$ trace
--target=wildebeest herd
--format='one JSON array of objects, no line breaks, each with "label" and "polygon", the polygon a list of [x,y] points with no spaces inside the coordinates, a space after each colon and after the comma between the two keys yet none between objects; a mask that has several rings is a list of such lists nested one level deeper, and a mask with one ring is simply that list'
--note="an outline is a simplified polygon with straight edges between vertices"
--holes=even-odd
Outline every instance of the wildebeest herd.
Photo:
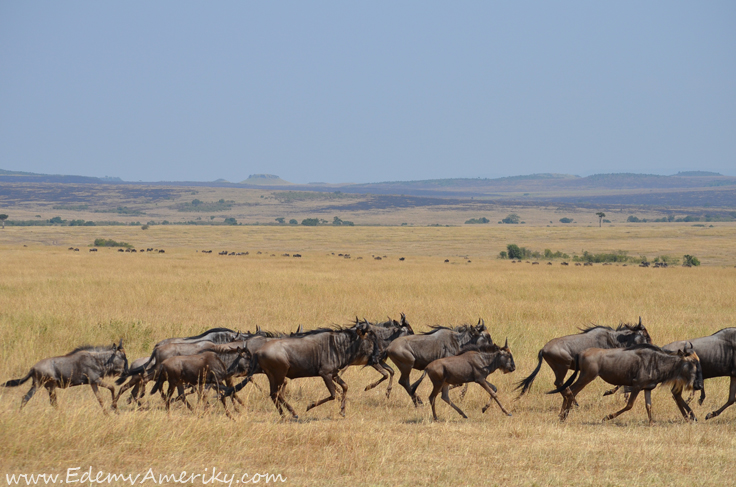
[{"label": "wildebeest herd", "polygon": [[[399,384],[407,391],[415,406],[423,403],[415,391],[427,375],[433,386],[429,398],[434,419],[437,419],[435,400],[438,395],[466,419],[465,413],[450,399],[449,388],[477,383],[490,395],[489,402],[481,411],[486,412],[494,400],[504,414],[511,415],[496,396],[497,388],[485,379],[497,369],[510,374],[516,367],[507,340],[502,347],[493,342],[484,322],[456,327],[433,326],[428,332],[416,334],[402,313],[401,319],[377,323],[356,319],[352,326],[320,328],[306,331],[301,326],[291,334],[266,332],[258,327],[255,332],[243,333],[225,328],[214,328],[196,336],[166,339],[157,343],[150,355],[134,361],[129,368],[122,341],[107,347],[80,347],[65,355],[41,360],[23,378],[7,381],[3,387],[17,387],[32,378],[32,387],[21,401],[21,410],[41,386],[47,390],[51,404],[56,407],[56,389],[89,384],[105,412],[99,386],[111,391],[113,410],[117,411],[120,397],[130,390],[128,401],[141,407],[148,381],[155,383],[149,394],[160,393],[168,412],[174,394],[191,409],[186,396],[194,390],[201,401],[207,391],[214,390],[228,417],[232,419],[227,402],[228,397],[236,411],[243,403],[237,394],[258,374],[265,374],[269,381],[271,399],[282,417],[285,409],[294,419],[299,418],[285,396],[287,381],[307,377],[321,377],[330,395],[307,405],[306,411],[341,396],[340,414],[345,415],[348,386],[340,375],[349,366],[370,366],[382,376],[364,389],[369,390],[388,380],[386,396],[391,394],[394,372],[389,360],[400,370]],[[545,361],[553,369],[555,389],[547,394],[561,394],[563,401],[559,416],[562,421],[566,419],[580,391],[598,376],[616,388],[604,394],[610,394],[622,387],[629,396],[625,408],[603,418],[611,419],[632,408],[639,393],[643,390],[650,424],[652,420],[651,391],[660,384],[670,386],[673,399],[686,420],[695,420],[695,414],[681,395],[684,390],[701,391],[700,405],[705,397],[703,379],[726,376],[731,378],[728,400],[721,408],[708,414],[706,420],[716,416],[736,401],[736,328],[726,328],[706,337],[674,342],[659,348],[653,343],[640,318],[638,324],[623,324],[616,328],[593,326],[578,333],[553,339],[539,351],[537,365],[530,375],[518,383],[519,399],[527,393]],[[415,369],[424,372],[412,385],[409,375]],[[116,378],[117,390],[104,378]],[[574,372],[566,382],[565,377],[570,369]]]}]

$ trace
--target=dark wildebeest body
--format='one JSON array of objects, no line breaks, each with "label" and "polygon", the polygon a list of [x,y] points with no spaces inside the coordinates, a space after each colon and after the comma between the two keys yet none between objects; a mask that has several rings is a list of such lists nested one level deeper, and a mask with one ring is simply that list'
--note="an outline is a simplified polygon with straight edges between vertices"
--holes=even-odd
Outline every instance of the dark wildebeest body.
[{"label": "dark wildebeest body", "polygon": [[[542,360],[546,361],[553,371],[555,375],[554,385],[558,387],[562,385],[568,370],[573,369],[575,364],[575,358],[589,348],[600,348],[604,349],[623,348],[644,343],[651,343],[651,339],[646,329],[642,324],[640,317],[638,325],[621,324],[616,330],[606,326],[596,326],[582,330],[579,334],[560,337],[551,340],[538,352],[538,365],[530,375],[518,383],[517,389],[521,389],[519,397],[523,396],[531,386],[542,365]],[[562,393],[565,398],[569,397],[569,390]]]},{"label": "dark wildebeest body", "polygon": [[353,327],[342,329],[333,329],[325,328],[313,330],[295,336],[272,340],[266,343],[254,353],[248,378],[231,391],[237,392],[255,372],[261,371],[267,375],[270,385],[270,395],[279,413],[283,415],[282,404],[292,414],[293,418],[299,419],[292,407],[284,400],[283,391],[286,379],[294,379],[306,377],[321,377],[330,393],[329,397],[312,403],[307,407],[307,411],[328,401],[334,400],[336,396],[335,382],[343,389],[340,414],[344,416],[348,386],[338,375],[340,371],[349,365],[360,352],[362,340],[369,340],[375,344],[375,338],[366,323],[360,323]]},{"label": "dark wildebeest body", "polygon": [[612,419],[631,409],[640,391],[644,390],[646,406],[650,426],[653,422],[651,412],[651,391],[660,384],[672,384],[673,397],[685,420],[695,419],[694,415],[681,396],[682,390],[686,388],[703,389],[703,374],[697,354],[690,352],[668,352],[650,344],[641,344],[625,349],[606,349],[592,348],[585,351],[576,358],[575,372],[567,382],[548,394],[559,393],[569,389],[571,394],[565,398],[560,418],[564,421],[572,407],[574,398],[584,387],[598,377],[613,385],[626,387],[631,392],[626,406],[621,410],[605,417],[603,421]]},{"label": "dark wildebeest body", "polygon": [[[699,358],[702,369],[703,379],[719,377],[730,377],[730,386],[727,402],[720,408],[707,414],[706,421],[719,415],[727,408],[736,402],[736,328],[725,328],[712,335],[691,340],[673,342],[662,347],[664,349],[670,351],[679,351],[691,346]],[[701,392],[700,405],[705,400],[704,388]]]},{"label": "dark wildebeest body", "polygon": [[[119,345],[114,344],[110,347],[80,347],[64,356],[54,357],[41,360],[33,366],[25,377],[15,380],[11,380],[2,385],[6,387],[16,387],[26,382],[29,378],[33,379],[32,387],[22,400],[21,410],[33,396],[38,388],[42,386],[47,389],[52,406],[57,406],[56,388],[64,388],[86,384],[90,385],[100,405],[104,409],[104,404],[98,390],[100,386],[109,389],[114,401],[115,395],[114,386],[105,384],[102,379],[109,376],[115,376],[127,370],[128,364],[121,338]],[[115,404],[113,400],[113,409]]]},{"label": "dark wildebeest body", "polygon": [[414,384],[410,384],[410,374],[413,369],[424,370],[434,360],[458,354],[463,347],[469,344],[476,344],[480,346],[492,343],[490,336],[481,320],[477,326],[466,325],[455,328],[437,327],[426,333],[401,337],[393,341],[387,350],[387,354],[397,367],[401,374],[398,383],[402,385],[412,399],[415,406],[422,403],[415,392],[424,375]]},{"label": "dark wildebeest body", "polygon": [[[442,391],[442,399],[457,411],[463,418],[467,418],[464,412],[449,399],[449,385],[460,385],[472,382],[477,383],[489,393],[491,399],[496,401],[502,411],[509,416],[512,416],[501,404],[497,397],[495,392],[485,378],[499,368],[506,373],[514,372],[516,366],[506,340],[505,346],[501,348],[493,344],[487,344],[483,346],[471,346],[464,347],[459,355],[442,358],[434,361],[427,366],[426,372],[433,384],[433,389],[429,397],[434,420],[438,420],[435,408],[436,396]],[[483,414],[491,405],[490,399],[488,404],[482,410]]]},{"label": "dark wildebeest body", "polygon": [[[157,368],[157,381],[151,392],[153,394],[162,388],[164,382],[168,382],[169,386],[165,398],[166,408],[169,412],[171,400],[174,390],[178,390],[179,394],[189,409],[193,409],[185,398],[184,385],[198,386],[201,399],[204,385],[214,386],[217,391],[221,390],[224,382],[228,375],[227,367],[216,352],[208,351],[199,354],[187,356],[176,356],[165,359]],[[228,417],[233,419],[228,409],[224,395],[219,396]]]}]

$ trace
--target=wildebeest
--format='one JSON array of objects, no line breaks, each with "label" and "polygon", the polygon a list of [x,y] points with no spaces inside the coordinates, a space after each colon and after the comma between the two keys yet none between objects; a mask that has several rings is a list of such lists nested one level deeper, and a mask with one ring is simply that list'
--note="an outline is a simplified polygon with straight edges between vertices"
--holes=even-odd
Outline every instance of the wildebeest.
[{"label": "wildebeest", "polygon": [[[436,360],[429,364],[426,369],[427,374],[433,384],[433,389],[429,397],[434,420],[438,420],[435,408],[436,396],[442,391],[442,399],[455,409],[463,418],[467,418],[463,411],[449,399],[449,386],[454,385],[458,386],[466,383],[473,382],[477,383],[489,393],[491,399],[496,401],[503,413],[511,417],[511,414],[503,407],[490,384],[486,380],[487,376],[500,368],[506,373],[514,372],[515,368],[514,361],[506,340],[503,348],[491,343],[480,345],[469,345],[461,349],[461,354]],[[491,405],[490,399],[488,404],[481,409],[483,414]]]},{"label": "wildebeest", "polygon": [[653,424],[651,409],[651,392],[658,384],[672,384],[673,397],[685,420],[695,419],[694,415],[680,395],[684,388],[699,390],[703,388],[703,378],[702,369],[697,355],[689,347],[687,352],[669,352],[650,344],[640,344],[624,349],[610,349],[592,348],[585,351],[576,357],[575,372],[567,382],[547,394],[561,393],[566,390],[570,391],[564,402],[560,417],[563,422],[569,413],[576,395],[588,384],[598,376],[611,385],[624,386],[631,392],[626,407],[605,417],[603,421],[612,419],[631,409],[640,391],[644,390],[646,407],[650,425]]},{"label": "wildebeest", "polygon": [[[634,345],[645,343],[651,343],[651,339],[640,318],[638,325],[623,324],[619,325],[616,330],[606,326],[595,326],[584,329],[579,334],[560,337],[551,340],[545,344],[538,354],[538,365],[530,375],[518,383],[517,389],[521,389],[519,398],[525,394],[531,386],[542,365],[544,359],[552,369],[555,375],[554,385],[558,387],[562,385],[568,371],[574,367],[576,357],[588,348],[601,348],[605,349],[618,348],[624,348]],[[564,398],[569,396],[569,390],[562,393]]]},{"label": "wildebeest", "polygon": [[[185,398],[184,385],[198,386],[200,399],[205,385],[212,386],[219,392],[224,386],[224,382],[229,375],[227,366],[217,353],[209,351],[195,355],[170,357],[163,361],[157,368],[157,381],[150,394],[154,394],[161,389],[164,382],[168,382],[169,386],[165,396],[166,408],[169,412],[171,400],[174,390],[178,390],[179,394],[187,406],[191,410],[191,406]],[[226,399],[224,395],[219,396],[228,417],[232,419],[226,403]]]},{"label": "wildebeest", "polygon": [[[337,374],[352,362],[357,354],[361,353],[362,340],[371,340],[375,345],[375,336],[367,324],[362,322],[350,328],[322,328],[306,332],[293,337],[287,337],[269,341],[253,354],[248,378],[226,394],[239,391],[254,373],[261,371],[267,375],[270,385],[270,396],[280,414],[284,415],[282,405],[291,413],[294,419],[298,419],[296,413],[284,398],[283,391],[285,380],[307,377],[321,377],[330,393],[328,397],[312,403],[307,407],[307,411],[313,408],[336,398],[335,382],[342,388],[341,415],[345,415],[346,398],[348,386]],[[378,357],[374,357],[367,365],[371,365]]]},{"label": "wildebeest", "polygon": [[100,405],[104,409],[104,404],[98,390],[100,386],[109,389],[114,400],[115,392],[114,386],[105,384],[102,379],[109,376],[115,376],[127,370],[128,363],[123,346],[122,338],[118,345],[93,347],[89,346],[80,347],[63,356],[48,358],[37,362],[24,378],[7,381],[2,387],[16,387],[26,382],[29,378],[33,379],[32,387],[24,397],[21,404],[21,410],[35,393],[38,387],[45,387],[49,395],[51,406],[57,406],[56,388],[64,388],[86,384],[90,385]]},{"label": "wildebeest", "polygon": [[391,343],[387,350],[387,355],[394,363],[401,373],[398,383],[403,386],[412,399],[415,406],[422,403],[415,393],[421,378],[414,385],[410,384],[410,374],[413,369],[424,370],[432,361],[457,354],[466,344],[476,344],[481,345],[492,342],[483,321],[479,320],[478,325],[465,325],[454,328],[438,326],[432,327],[431,331],[417,335],[410,335],[398,338]]},{"label": "wildebeest", "polygon": [[[365,391],[375,388],[388,378],[389,382],[386,392],[387,399],[390,396],[394,373],[393,369],[385,362],[387,349],[392,342],[399,337],[414,334],[412,327],[406,320],[405,314],[401,313],[401,322],[390,319],[387,321],[375,324],[363,320],[375,337],[375,343],[368,341],[363,341],[360,352],[354,358],[349,365],[354,366],[371,366],[383,376],[375,382],[366,386]],[[356,317],[356,325],[361,322]],[[378,357],[378,361],[373,359],[374,355]]]},{"label": "wildebeest", "polygon": [[[719,377],[730,377],[730,386],[727,402],[720,408],[707,414],[706,421],[719,415],[727,408],[736,402],[736,328],[725,328],[711,335],[690,340],[673,342],[662,347],[664,349],[670,351],[684,350],[691,346],[699,358],[702,369],[703,379]],[[705,392],[702,388],[699,403],[702,404],[705,398]]]}]

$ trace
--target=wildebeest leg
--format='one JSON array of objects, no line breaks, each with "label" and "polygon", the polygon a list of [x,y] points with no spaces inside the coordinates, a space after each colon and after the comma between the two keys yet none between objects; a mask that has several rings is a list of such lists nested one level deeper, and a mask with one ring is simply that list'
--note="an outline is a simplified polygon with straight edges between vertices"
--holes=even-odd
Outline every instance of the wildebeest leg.
[{"label": "wildebeest leg", "polygon": [[696,421],[696,417],[686,401],[684,401],[681,395],[681,392],[676,393],[672,390],[672,395],[680,411],[684,418],[688,421]]},{"label": "wildebeest leg", "polygon": [[[502,412],[508,416],[512,416],[512,414],[507,411],[502,405],[499,400],[494,390],[493,389],[491,384],[484,379],[484,380],[478,382],[489,394],[491,398],[497,403],[500,408]],[[482,414],[491,406],[490,400],[487,405],[482,408]]]},{"label": "wildebeest leg", "polygon": [[[322,375],[321,376],[330,394],[331,395],[327,397],[316,402],[314,402],[307,406],[307,411],[324,403],[330,401],[334,400],[336,397],[336,390],[335,385],[333,382],[333,377]],[[337,377],[337,375],[334,376]]]},{"label": "wildebeest leg", "polygon": [[438,419],[435,407],[436,401],[436,397],[440,392],[444,385],[444,381],[439,383],[435,383],[432,391],[430,394],[429,399],[432,409],[433,418],[436,422]]},{"label": "wildebeest leg", "polygon": [[402,364],[397,364],[401,373],[398,383],[405,389],[412,399],[415,407],[422,404],[422,402],[412,391],[412,386],[410,382],[410,374],[412,369],[410,366],[408,369]]},{"label": "wildebeest leg", "polygon": [[37,381],[34,379],[31,387],[27,394],[26,394],[22,400],[20,408],[22,410],[23,408],[31,398],[32,398],[36,391],[38,386]]},{"label": "wildebeest leg", "polygon": [[286,401],[284,395],[286,387],[286,382],[284,381],[278,390],[278,398],[282,405],[287,408],[287,409],[292,415],[293,419],[298,419],[298,417],[291,405]]},{"label": "wildebeest leg", "polygon": [[389,386],[387,390],[387,397],[390,397],[391,381],[393,375],[393,371],[388,368],[388,366],[382,363],[374,364],[371,366],[383,376],[375,382],[365,387],[365,391],[371,390],[376,387],[385,380],[389,379]]},{"label": "wildebeest leg", "polygon": [[730,383],[729,396],[727,402],[721,408],[706,415],[706,420],[713,418],[721,414],[728,407],[736,402],[736,377],[731,376]]},{"label": "wildebeest leg", "polygon": [[107,414],[107,412],[104,407],[104,403],[102,398],[99,392],[98,385],[97,383],[91,382],[90,381],[90,385],[104,413]]},{"label": "wildebeest leg", "polygon": [[45,386],[49,395],[50,404],[54,407],[57,407],[57,403],[56,388],[54,383],[47,383]]},{"label": "wildebeest leg", "polygon": [[[560,392],[563,398],[563,401],[559,415],[562,421],[567,415],[567,413],[572,405],[577,403],[569,387]],[[568,368],[556,367],[552,367],[555,377],[554,385],[558,388],[564,384]]]},{"label": "wildebeest leg", "polygon": [[603,421],[605,421],[613,419],[632,408],[637,397],[640,391],[639,389],[632,389],[628,402],[624,408],[603,418]]},{"label": "wildebeest leg", "polygon": [[[245,406],[244,402],[242,401],[240,397],[237,396],[237,392],[234,392],[231,398],[233,405],[236,409],[237,412],[237,407],[235,404],[236,400],[240,405]],[[234,387],[234,382],[232,377],[228,377],[225,381],[225,385],[230,388]]]},{"label": "wildebeest leg", "polygon": [[334,379],[342,389],[342,396],[340,414],[344,417],[345,415],[346,399],[348,388],[347,384],[338,376],[336,375]]},{"label": "wildebeest leg", "polygon": [[654,423],[654,422],[652,418],[652,411],[651,394],[651,390],[645,390],[645,405],[647,412],[649,420],[649,424],[651,427]]},{"label": "wildebeest leg", "polygon": [[170,411],[171,398],[173,395],[174,390],[176,389],[173,384],[169,383],[168,389],[164,397],[165,405],[167,413],[171,412]]},{"label": "wildebeest leg", "polygon": [[442,388],[442,393],[441,398],[460,414],[463,418],[467,419],[467,417],[463,411],[450,400],[449,393],[449,386],[445,383]]},{"label": "wildebeest leg", "polygon": [[194,409],[191,405],[187,400],[184,386],[180,383],[176,388],[178,392],[178,398],[182,398],[181,399],[185,404],[190,411],[193,411]]},{"label": "wildebeest leg", "polygon": [[608,390],[603,393],[603,396],[613,395],[614,394],[619,390],[621,386],[616,386],[612,389]]},{"label": "wildebeest leg", "polygon": [[280,415],[283,416],[283,411],[280,400],[280,395],[279,397],[281,383],[279,383],[273,378],[269,376],[270,388],[270,396],[276,407]]}]

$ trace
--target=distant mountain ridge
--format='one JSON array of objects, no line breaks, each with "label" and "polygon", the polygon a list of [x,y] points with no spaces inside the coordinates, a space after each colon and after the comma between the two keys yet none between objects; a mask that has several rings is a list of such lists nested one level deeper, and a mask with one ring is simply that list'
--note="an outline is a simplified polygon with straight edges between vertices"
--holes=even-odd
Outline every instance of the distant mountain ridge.
[{"label": "distant mountain ridge", "polygon": [[[668,176],[649,174],[621,173],[597,174],[585,177],[566,174],[545,173],[497,178],[465,178],[382,182],[358,184],[293,184],[273,174],[253,174],[239,183],[231,183],[221,179],[209,182],[175,181],[143,182],[124,181],[119,178],[39,174],[19,171],[0,170],[0,183],[122,184],[127,185],[179,187],[220,187],[321,192],[339,192],[357,194],[400,195],[445,198],[482,198],[486,199],[549,202],[606,201],[610,203],[619,202],[638,201],[642,204],[662,204],[666,201],[673,203],[686,199],[720,206],[736,200],[736,177],[705,171],[687,171]],[[720,196],[714,197],[716,188]]]}]

